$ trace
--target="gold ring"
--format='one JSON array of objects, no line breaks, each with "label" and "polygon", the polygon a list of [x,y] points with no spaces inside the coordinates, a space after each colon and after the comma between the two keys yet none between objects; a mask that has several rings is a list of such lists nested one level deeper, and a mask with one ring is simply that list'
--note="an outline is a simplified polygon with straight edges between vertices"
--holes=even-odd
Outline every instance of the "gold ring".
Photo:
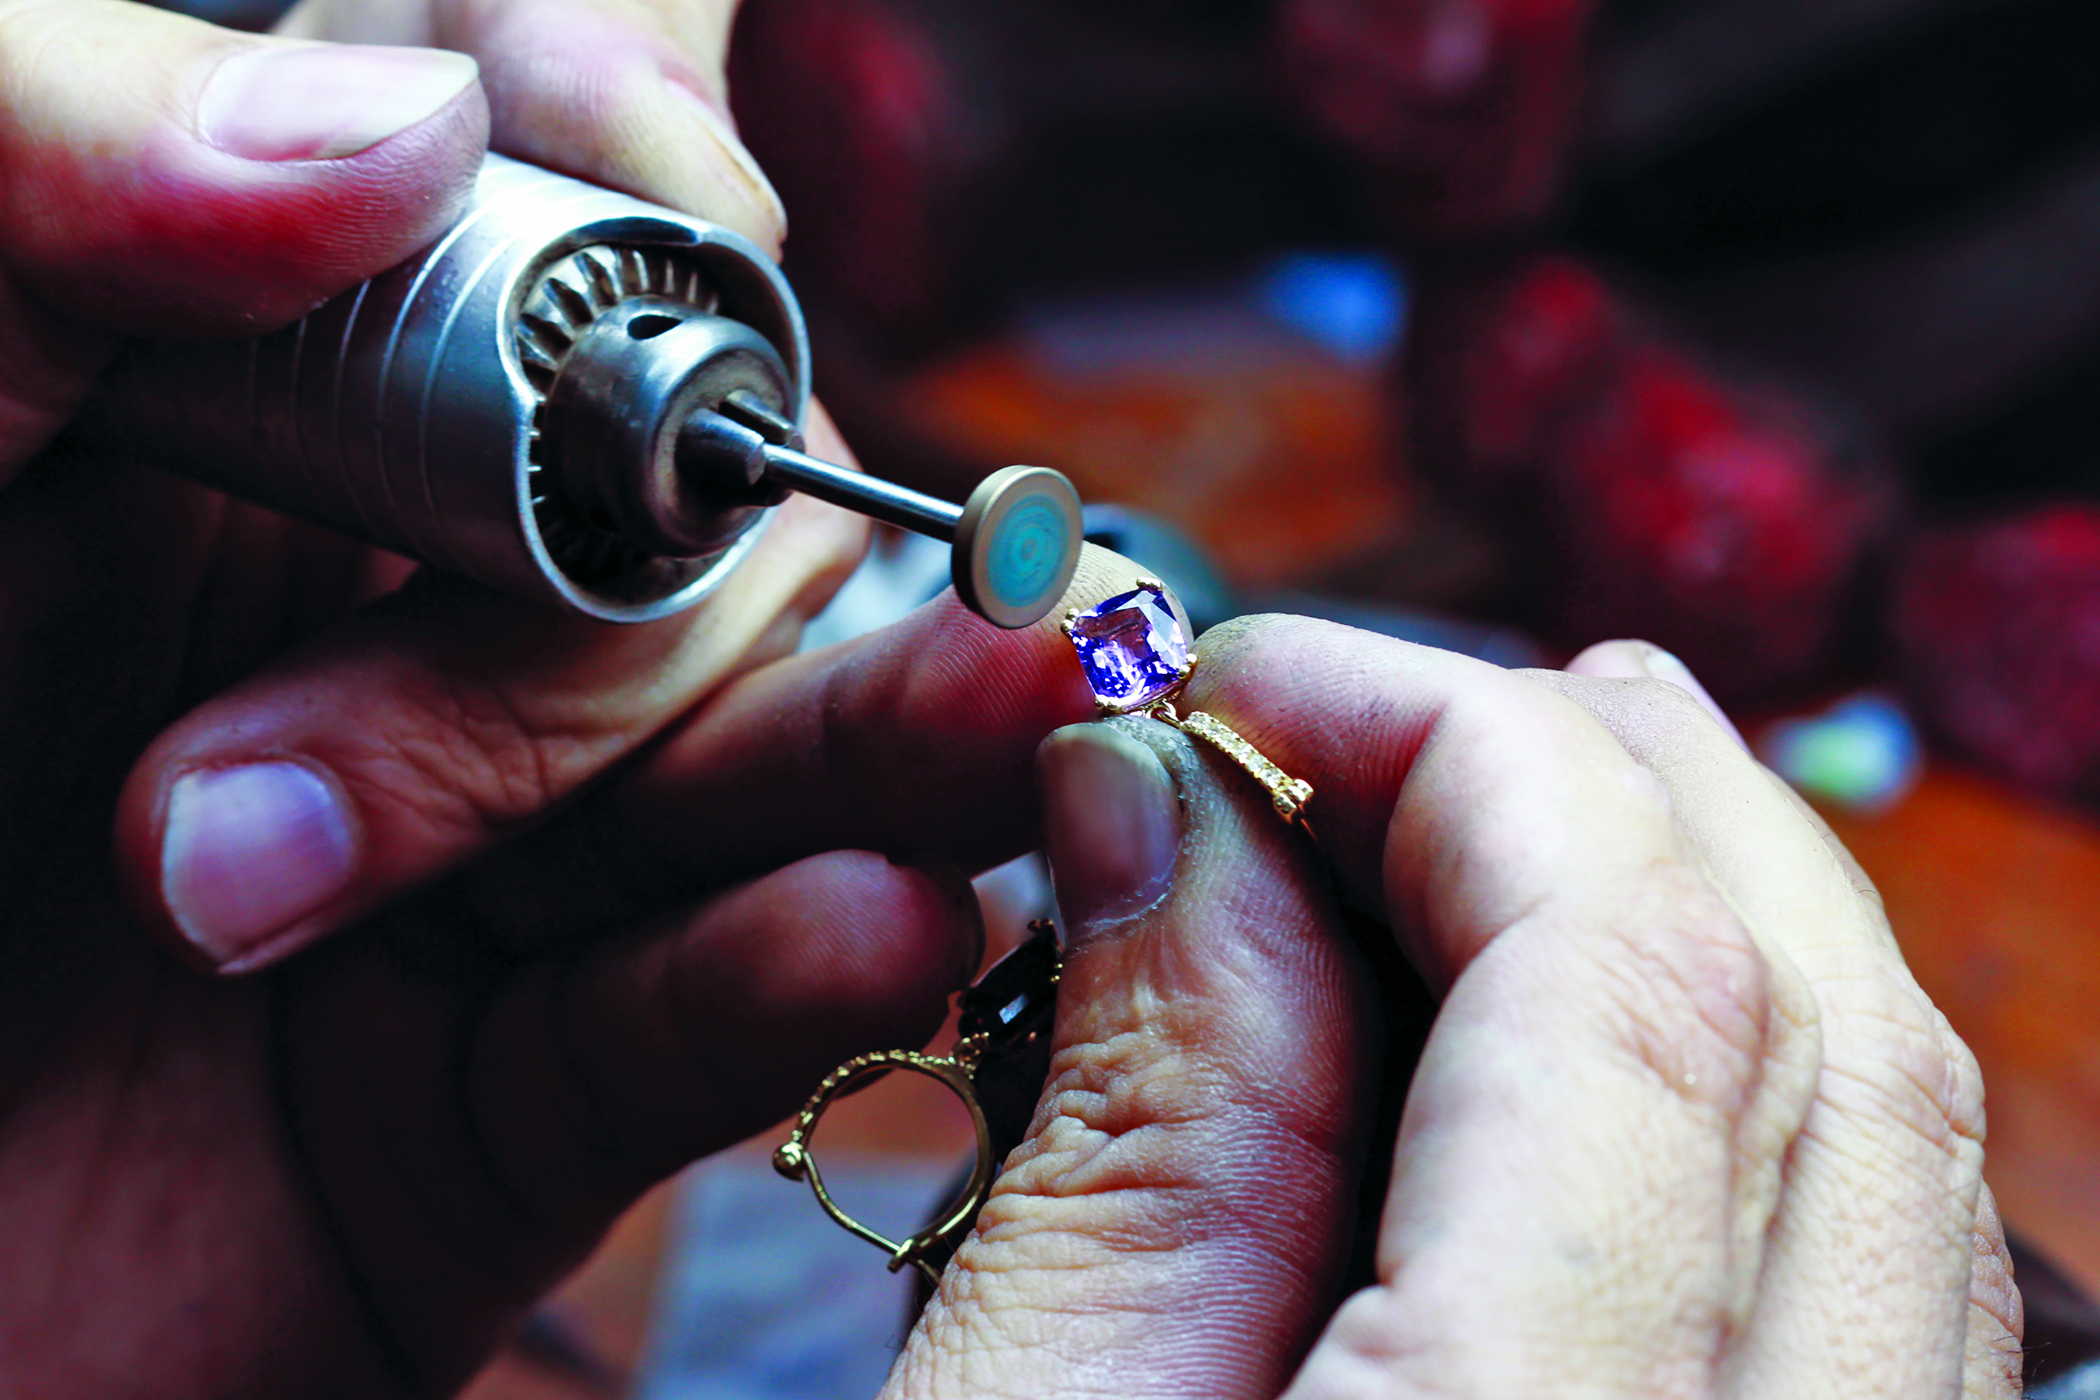
[{"label": "gold ring", "polygon": [[1291,778],[1227,725],[1203,711],[1180,716],[1172,703],[1192,675],[1198,659],[1162,582],[1143,576],[1132,591],[1113,596],[1090,609],[1070,609],[1062,620],[1065,633],[1072,642],[1102,715],[1142,714],[1171,725],[1212,745],[1262,785],[1279,815],[1288,822],[1300,822],[1314,790],[1305,780]]},{"label": "gold ring", "polygon": [[[996,1169],[990,1128],[972,1080],[979,1045],[964,1044],[950,1057],[935,1057],[904,1050],[871,1053],[851,1059],[827,1076],[803,1107],[788,1139],[771,1158],[776,1171],[791,1180],[807,1180],[821,1208],[846,1230],[886,1251],[891,1273],[907,1265],[916,1266],[931,1284],[938,1285],[938,1274],[924,1256],[969,1229],[988,1194]],[[932,1222],[904,1242],[889,1239],[843,1210],[828,1191],[814,1156],[811,1140],[819,1120],[834,1098],[862,1080],[892,1070],[919,1073],[940,1082],[960,1099],[971,1116],[977,1144],[971,1179]]]}]

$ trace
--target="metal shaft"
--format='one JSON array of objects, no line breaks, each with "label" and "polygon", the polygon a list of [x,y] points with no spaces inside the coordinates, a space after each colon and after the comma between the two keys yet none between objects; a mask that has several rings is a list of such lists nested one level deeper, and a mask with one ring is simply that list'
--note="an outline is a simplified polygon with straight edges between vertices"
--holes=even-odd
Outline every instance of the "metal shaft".
[{"label": "metal shaft", "polygon": [[947,542],[953,542],[964,508],[902,486],[842,468],[785,447],[769,445],[763,449],[767,477],[779,484],[886,523]]}]

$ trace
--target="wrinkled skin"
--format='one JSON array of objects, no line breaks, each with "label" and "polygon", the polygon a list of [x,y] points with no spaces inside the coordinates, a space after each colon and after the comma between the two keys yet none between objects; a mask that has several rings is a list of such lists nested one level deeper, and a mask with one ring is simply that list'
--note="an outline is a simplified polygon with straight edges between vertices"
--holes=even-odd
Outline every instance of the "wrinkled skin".
[{"label": "wrinkled skin", "polygon": [[[1246,780],[1164,725],[1130,719],[1060,731],[1042,749],[1048,842],[1071,943],[1050,1081],[1035,1123],[906,1350],[886,1396],[1075,1394],[1340,1397],[1675,1396],[2013,1397],[2019,1393],[2019,1303],[1982,1167],[1982,1088],[1972,1059],[1905,970],[1869,881],[1813,814],[1753,759],[1680,662],[1642,643],[1606,643],[1561,672],[1515,672],[1305,619],[1254,618],[1210,632],[1186,703],[1223,717],[1288,772],[1311,781],[1324,870]],[[1335,916],[1334,897],[1382,913],[1442,1002],[1394,1143],[1366,1143],[1366,994]],[[1363,1147],[1393,1156],[1372,1284],[1328,1309],[1352,1201],[1347,1165]]]},{"label": "wrinkled skin", "polygon": [[[521,1311],[586,1249],[637,1185],[760,1125],[840,1052],[928,1033],[975,947],[976,917],[950,867],[929,873],[866,854],[785,858],[712,883],[767,878],[702,904],[671,898],[626,940],[536,960],[482,944],[474,900],[438,893],[286,971],[218,981],[163,901],[160,843],[172,784],[258,758],[305,765],[349,806],[358,863],[340,889],[247,954],[260,967],[434,881],[592,785],[730,678],[781,654],[859,554],[863,527],[847,514],[797,504],[729,587],[693,615],[628,630],[551,617],[444,578],[372,602],[407,575],[403,562],[129,464],[49,449],[122,332],[210,336],[264,330],[414,251],[449,222],[486,143],[716,219],[777,248],[782,215],[721,114],[726,5],[539,3],[365,6],[357,33],[327,6],[307,6],[288,27],[308,37],[440,42],[479,56],[423,119],[364,149],[329,159],[241,160],[207,140],[213,75],[269,42],[118,3],[0,5],[0,359],[0,884],[8,893],[0,935],[0,1337],[10,1396],[439,1393],[464,1377]],[[623,1076],[629,1055],[667,1060],[651,1103],[593,1102],[592,1075]],[[780,1047],[764,1074],[713,1083],[707,1055],[745,1034]]]},{"label": "wrinkled skin", "polygon": [[[729,587],[688,618],[627,630],[564,621],[435,577],[390,559],[126,464],[49,449],[120,332],[251,334],[400,259],[451,217],[484,142],[777,239],[781,221],[720,116],[724,5],[527,0],[302,8],[289,27],[306,38],[451,45],[476,55],[481,74],[396,135],[328,159],[236,160],[199,135],[212,72],[257,41],[103,0],[0,5],[0,783],[0,1347],[13,1396],[430,1395],[452,1389],[648,1182],[783,1115],[830,1064],[862,1048],[922,1041],[977,957],[977,916],[958,876],[1038,841],[1036,744],[1089,705],[1055,624],[996,635],[948,600],[831,654],[783,655],[858,550],[860,527],[830,510],[794,507]],[[896,1394],[1803,1395],[2012,1395],[2018,1310],[1980,1174],[1981,1098],[1968,1057],[1912,986],[1857,870],[1682,691],[1649,680],[1641,648],[1592,652],[1571,676],[1512,674],[1314,624],[1267,619],[1210,638],[1192,696],[1318,788],[1316,825],[1349,901],[1385,916],[1446,1001],[1402,1129],[1376,1287],[1342,1304],[1332,1295],[1364,1142],[1370,995],[1313,855],[1209,758],[1149,721],[1060,733],[1040,757],[1050,843],[1073,937],[1051,1081],[1036,1122],[890,1383]],[[163,846],[176,785],[257,762],[297,766],[345,813],[352,866],[336,886],[227,954],[170,904]],[[1071,595],[1087,603],[1129,584],[1129,564],[1090,552]],[[1152,844],[1103,839],[1154,813]]]}]

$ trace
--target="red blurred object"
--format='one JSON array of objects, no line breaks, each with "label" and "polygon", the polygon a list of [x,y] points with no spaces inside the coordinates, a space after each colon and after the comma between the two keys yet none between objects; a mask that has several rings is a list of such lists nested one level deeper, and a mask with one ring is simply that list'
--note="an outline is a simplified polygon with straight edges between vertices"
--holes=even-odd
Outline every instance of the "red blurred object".
[{"label": "red blurred object", "polygon": [[943,217],[948,190],[967,157],[966,115],[946,60],[917,15],[885,0],[765,0],[742,7],[729,57],[729,79],[741,136],[780,189],[790,217],[789,252],[798,277],[855,320],[909,336],[940,320],[948,290],[945,268],[955,242]]},{"label": "red blurred object", "polygon": [[1802,405],[1775,394],[1721,388],[1664,348],[1643,344],[1632,351],[1616,382],[1570,428],[1540,488],[1556,515],[1550,543],[1566,573],[1547,603],[1549,625],[1571,645],[1609,635],[1645,636],[1678,652],[1717,694],[1751,704],[1779,703],[1836,680],[1864,659],[1856,651],[1869,553],[1891,524],[1896,493],[1890,475],[1853,453]]},{"label": "red blurred object", "polygon": [[1423,464],[1435,474],[1460,481],[1470,495],[1495,499],[1534,484],[1537,465],[1551,450],[1554,438],[1609,381],[1630,330],[1603,282],[1570,258],[1548,257],[1523,265],[1506,276],[1425,284],[1410,337],[1409,369],[1416,392]]},{"label": "red blurred object", "polygon": [[1921,721],[1941,740],[2021,783],[2060,797],[2100,802],[2100,506],[2062,503],[1994,522],[1925,532],[1907,550],[1892,593],[1890,624],[1902,663],[1907,695]]},{"label": "red blurred object", "polygon": [[1756,707],[1800,698],[1860,668],[1864,586],[1877,549],[1895,523],[1899,492],[1886,464],[1812,409],[1782,394],[1717,381],[1626,313],[1601,281],[1570,259],[1549,257],[1483,285],[1431,296],[1413,348],[1416,419],[1423,465],[1489,512],[1525,567],[1529,620],[1570,649],[1612,636],[1641,636],[1676,651],[1723,701]]},{"label": "red blurred object", "polygon": [[1315,128],[1365,166],[1375,208],[1404,239],[1440,245],[1490,235],[1534,222],[1546,212],[1559,188],[1561,165],[1580,100],[1589,0],[1280,0],[1274,50],[1280,79],[1289,97]]}]

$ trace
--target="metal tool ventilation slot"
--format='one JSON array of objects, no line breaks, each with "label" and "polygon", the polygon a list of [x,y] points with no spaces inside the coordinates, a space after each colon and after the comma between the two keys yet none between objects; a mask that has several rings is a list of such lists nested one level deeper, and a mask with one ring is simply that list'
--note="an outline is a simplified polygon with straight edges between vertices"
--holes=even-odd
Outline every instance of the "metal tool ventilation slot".
[{"label": "metal tool ventilation slot", "polygon": [[719,292],[700,265],[677,250],[598,245],[570,254],[549,266],[523,300],[513,339],[518,360],[536,395],[530,434],[528,477],[532,509],[543,542],[562,572],[582,586],[610,594],[643,593],[662,584],[658,576],[664,569],[692,569],[693,565],[657,558],[582,518],[551,481],[551,464],[541,455],[547,395],[567,355],[593,322],[623,302],[639,297],[669,300],[708,314],[719,309]]}]

